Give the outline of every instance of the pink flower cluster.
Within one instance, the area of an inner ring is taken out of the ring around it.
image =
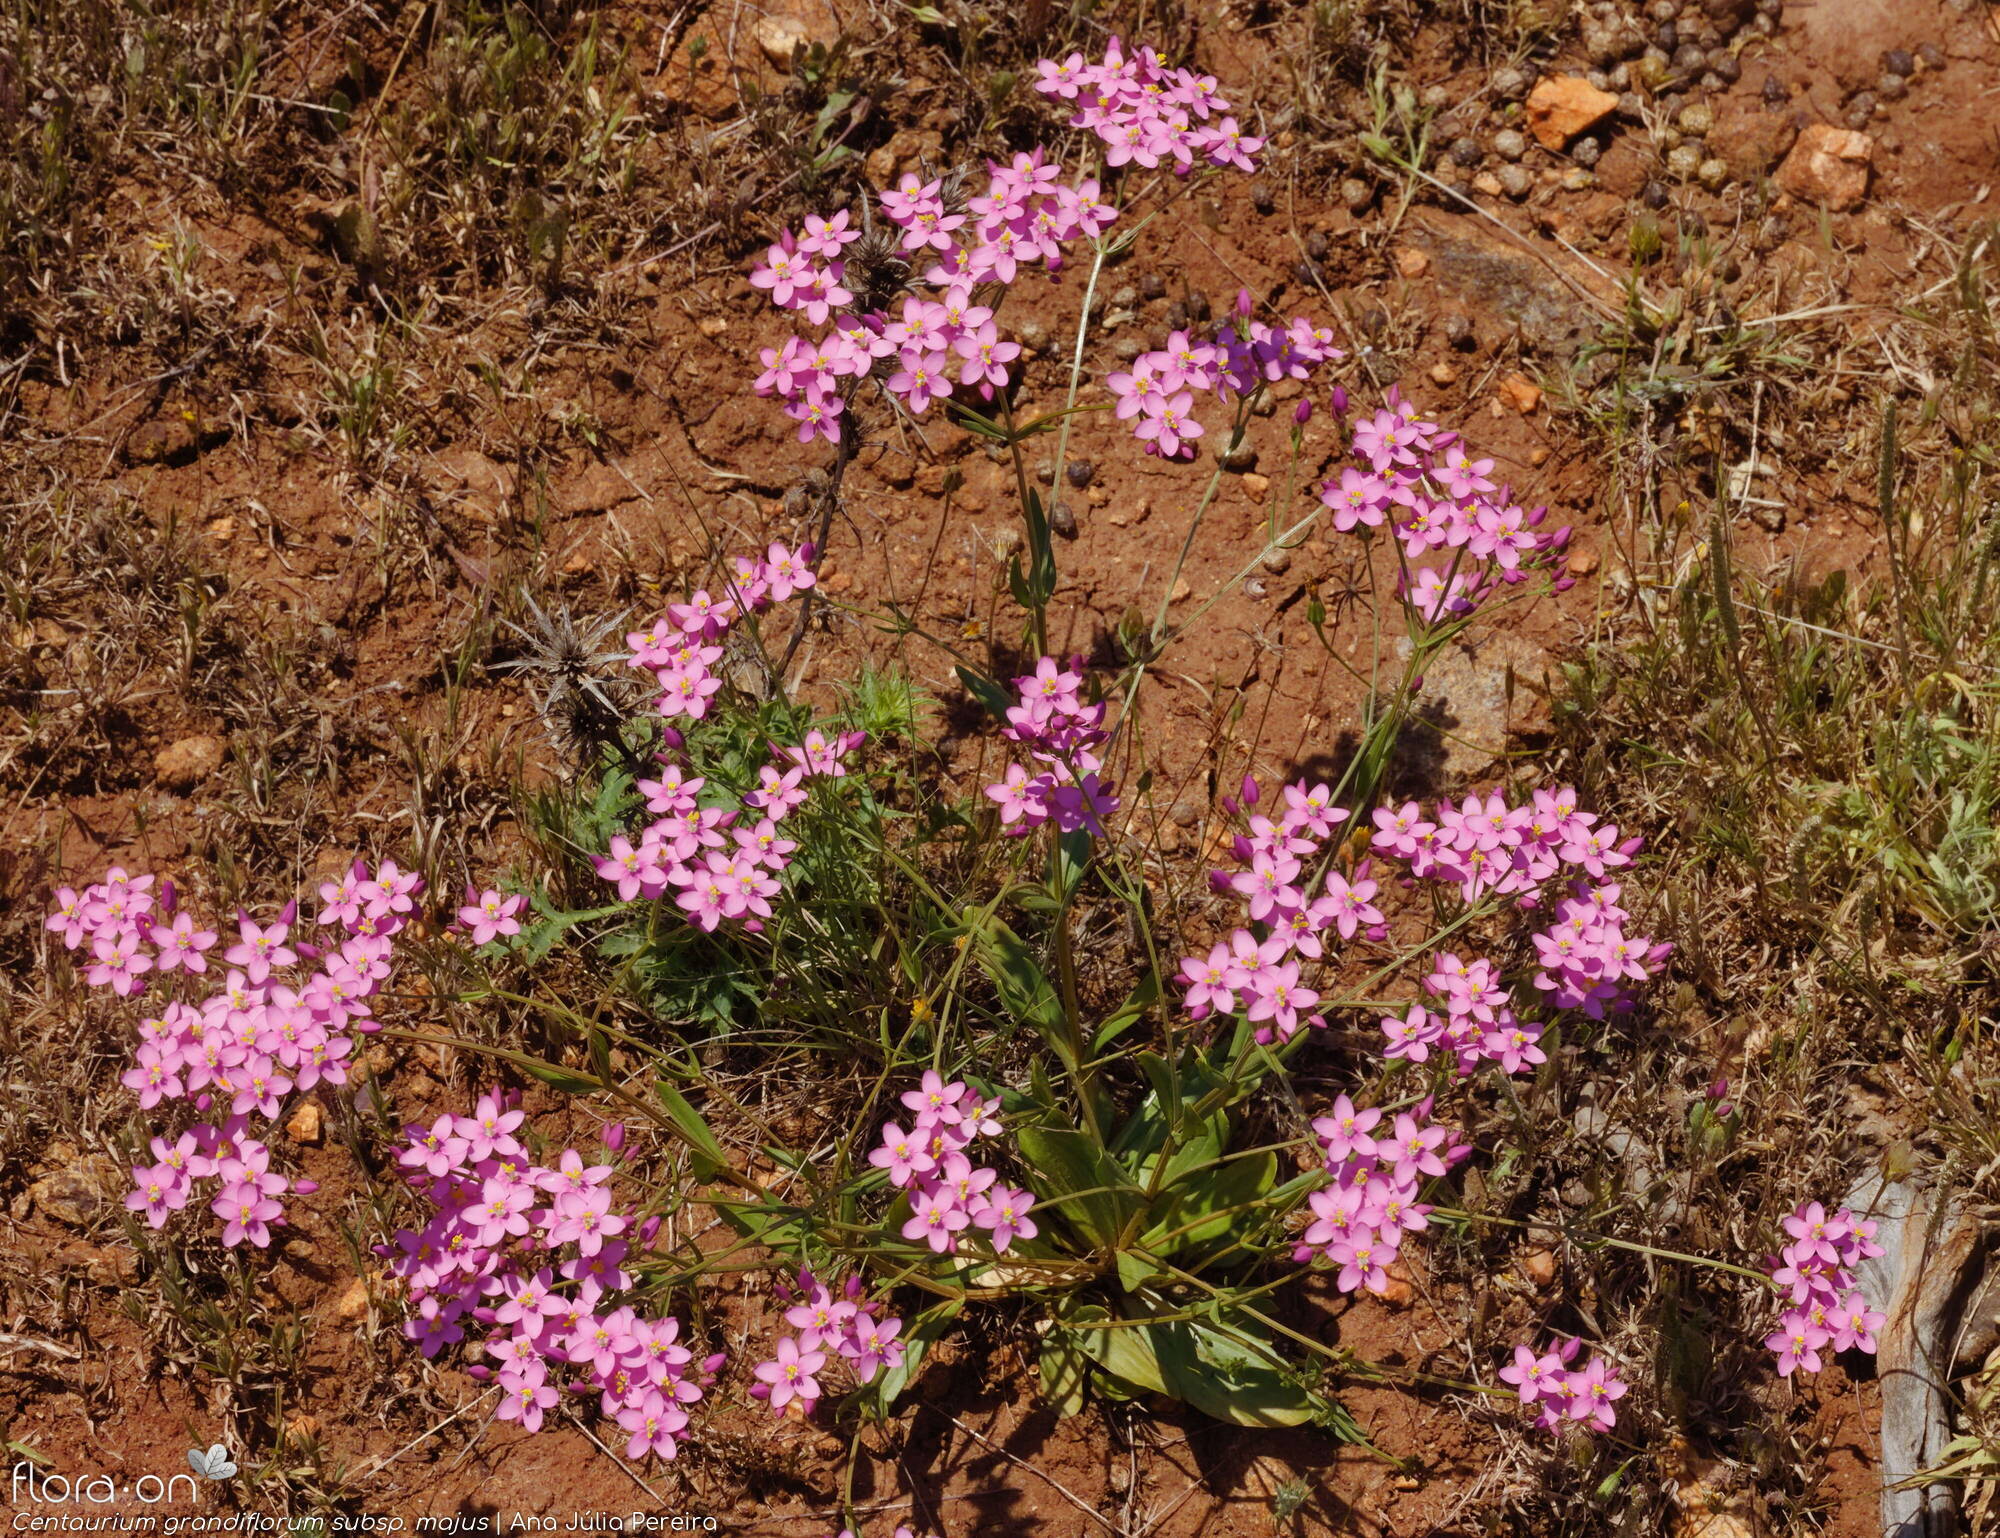
[[[1248,834],[1237,834],[1233,852],[1245,870],[1210,872],[1212,886],[1244,897],[1249,922],[1264,928],[1263,937],[1245,927],[1213,945],[1207,955],[1183,957],[1180,968],[1186,1008],[1194,1020],[1246,1009],[1260,1043],[1289,1041],[1304,1024],[1324,1028],[1325,1018],[1311,1012],[1320,995],[1301,981],[1301,957],[1316,961],[1324,955],[1330,932],[1349,940],[1359,931],[1379,939],[1385,932],[1383,915],[1371,904],[1377,890],[1364,864],[1350,876],[1330,871],[1319,896],[1308,897],[1305,872],[1350,813],[1334,804],[1331,788],[1301,780],[1283,788],[1283,808],[1275,818],[1252,812]],[[1247,810],[1261,803],[1261,790],[1254,779],[1245,777],[1241,805]],[[1225,797],[1225,807],[1233,813],[1239,803]]]
[[[1166,164],[1179,175],[1190,174],[1197,160],[1250,172],[1264,140],[1243,132],[1213,77],[1166,65],[1154,48],[1142,46],[1128,56],[1120,39],[1113,36],[1100,63],[1089,64],[1081,53],[1072,53],[1065,61],[1039,60],[1036,89],[1046,96],[1079,103],[1070,126],[1095,133],[1105,144],[1107,165],[1133,164],[1149,170]]]
[[[559,1382],[578,1395],[597,1394],[600,1411],[627,1432],[626,1456],[671,1459],[689,1434],[686,1406],[699,1401],[724,1362],[719,1354],[696,1366],[673,1317],[647,1318],[616,1296],[636,1280],[624,1267],[632,1221],[618,1209],[609,1187],[611,1164],[586,1164],[577,1149],[564,1149],[552,1169],[533,1163],[517,1135],[525,1118],[516,1094],[490,1090],[467,1116],[444,1114],[428,1125],[412,1123],[396,1159],[405,1176],[437,1209],[421,1230],[402,1229],[378,1251],[406,1284],[411,1311],[402,1330],[428,1358],[466,1340],[469,1327],[485,1328],[481,1350],[497,1367],[474,1366],[474,1377],[493,1377],[502,1391],[495,1416],[536,1432],[560,1398]],[[623,1145],[623,1128],[613,1125],[604,1142],[614,1156]],[[651,1218],[633,1234],[643,1249],[659,1220]]]
[[[753,383],[755,394],[782,399],[802,441],[839,442],[849,383],[879,373],[889,393],[915,416],[959,387],[974,388],[985,401],[1006,386],[1021,347],[1000,335],[993,305],[978,302],[981,285],[1011,285],[1025,266],[1038,262],[1051,274],[1061,269],[1065,244],[1095,237],[1117,217],[1091,178],[1067,185],[1039,147],[1004,164],[990,161],[988,189],[957,208],[948,199],[944,181],[905,174],[896,188],[876,195],[882,217],[901,231],[900,248],[911,261],[930,259],[922,278],[936,293],[908,295],[896,317],[883,310],[853,313],[843,249],[863,232],[850,226],[848,211],[807,218],[803,237],[787,230],[750,275],[752,286],[768,291],[779,308],[802,311],[810,324],[830,328],[816,339],[794,335],[759,354],[764,368]]]
[[[639,832],[637,843],[623,833],[612,837],[607,854],[592,859],[599,876],[616,886],[621,900],[655,899],[672,890],[690,922],[711,933],[728,919],[755,933],[769,916],[797,842],[783,836],[782,820],[807,797],[806,779],[845,777],[845,757],[865,741],[865,733],[851,732],[829,737],[813,728],[799,745],[771,744],[773,762],[760,770],[759,785],[734,808],[702,804],[699,798],[708,781],[668,754],[655,755],[664,768],[659,777],[636,782],[655,819]],[[763,563],[740,561],[731,597],[718,600],[701,590],[685,604],[670,605],[665,618],[627,638],[633,649],[632,666],[652,668],[664,687],[657,708],[665,718],[703,719],[722,681],[708,670],[722,657],[721,637],[735,615],[811,588],[815,578],[802,559],[774,543]],[[670,725],[665,740],[675,750],[685,745],[681,733]]]
[[[767,1402],[774,1415],[792,1414],[809,1419],[823,1393],[819,1379],[832,1355],[841,1358],[857,1386],[871,1382],[880,1370],[898,1368],[903,1360],[902,1319],[888,1314],[882,1303],[866,1299],[860,1277],[850,1275],[837,1297],[806,1268],[799,1271],[796,1289],[781,1281],[778,1286],[779,1300],[789,1305],[783,1318],[793,1331],[778,1338],[772,1358],[755,1365],[750,1397]]]
[[[1609,1432],[1616,1424],[1615,1403],[1629,1391],[1614,1365],[1595,1355],[1580,1370],[1572,1367],[1582,1345],[1576,1337],[1560,1341],[1553,1349],[1538,1353],[1524,1343],[1516,1345],[1512,1364],[1500,1369],[1499,1377],[1514,1385],[1523,1409],[1534,1409],[1538,1429],[1555,1430],[1568,1421]]]
[[[1049,821],[1061,832],[1085,831],[1103,837],[1104,820],[1115,813],[1120,801],[1099,778],[1104,764],[1096,751],[1110,736],[1102,725],[1108,707],[1102,701],[1086,706],[1080,696],[1082,658],[1075,657],[1067,668],[1044,656],[1033,674],[1015,679],[1020,702],[1008,710],[1002,735],[1024,746],[1032,760],[1044,767],[1031,775],[1021,763],[1010,764],[999,782],[987,786],[984,793],[999,805],[1004,832],[1019,837]]]
[[[1528,803],[1511,807],[1499,793],[1439,803],[1434,818],[1427,819],[1419,802],[1375,809],[1371,847],[1381,855],[1407,862],[1412,877],[1450,884],[1468,904],[1491,894],[1512,897],[1525,909],[1539,906],[1547,882],[1568,872],[1568,894],[1557,901],[1552,925],[1532,937],[1538,961],[1532,981],[1556,1007],[1579,1009],[1592,1018],[1602,1018],[1607,1009],[1630,1007],[1627,983],[1644,981],[1659,970],[1672,945],[1624,934],[1628,913],[1618,905],[1622,885],[1603,880],[1609,872],[1629,864],[1644,840],[1620,837],[1616,824],[1600,824],[1595,814],[1578,810],[1572,787],[1536,790]],[[1396,1051],[1398,1044],[1460,1046],[1427,1010],[1397,1026],[1384,1022],[1393,1054],[1425,1060],[1416,1050]],[[1483,1026],[1492,1023],[1488,1013],[1473,1013]]]
[[[1196,391],[1212,393],[1224,403],[1250,395],[1264,384],[1287,378],[1305,381],[1321,365],[1345,356],[1328,329],[1297,317],[1284,329],[1250,319],[1253,306],[1248,290],[1239,292],[1234,323],[1222,326],[1210,340],[1194,336],[1187,330],[1171,332],[1165,348],[1142,353],[1124,370],[1110,374],[1105,382],[1115,399],[1114,416],[1128,421],[1147,452],[1170,459],[1194,457],[1193,441],[1206,433],[1203,424],[1192,415]]]
[[[1428,1097],[1381,1129],[1384,1112],[1378,1108],[1359,1109],[1342,1093],[1329,1113],[1311,1124],[1333,1182],[1307,1198],[1315,1220],[1302,1232],[1292,1258],[1301,1264],[1322,1256],[1339,1269],[1336,1282],[1342,1293],[1364,1288],[1381,1294],[1388,1288],[1387,1267],[1397,1259],[1405,1234],[1424,1231],[1432,1208],[1418,1201],[1423,1181],[1442,1177],[1471,1151],[1468,1145],[1454,1143],[1447,1128],[1429,1121],[1433,1102]]]
[[[144,1215],[150,1227],[159,1229],[190,1201],[195,1180],[215,1179],[220,1183],[209,1207],[223,1222],[222,1242],[229,1248],[247,1242],[259,1248],[269,1247],[272,1227],[284,1225],[284,1210],[278,1198],[290,1191],[308,1195],[318,1187],[311,1179],[292,1181],[270,1169],[270,1146],[247,1135],[248,1116],[234,1115],[219,1128],[205,1122],[195,1124],[172,1141],[157,1135],[149,1140],[154,1164],[132,1166],[135,1189],[125,1197],[125,1208]]]
[[[722,638],[737,615],[751,613],[815,587],[817,578],[811,568],[812,546],[805,545],[795,552],[774,541],[763,559],[736,557],[728,590],[719,598],[699,589],[684,602],[668,605],[666,614],[644,630],[628,633],[629,666],[651,672],[660,690],[655,702],[656,712],[669,722],[681,717],[697,722],[706,715],[723,682],[713,669],[723,656]]]
[[[1568,542],[1570,529],[1542,530],[1546,508],[1524,509],[1490,479],[1492,459],[1475,459],[1458,434],[1440,429],[1392,388],[1382,409],[1354,423],[1351,448],[1358,461],[1321,485],[1320,500],[1331,510],[1336,531],[1389,526],[1402,545],[1405,563],[1402,594],[1418,615],[1429,623],[1470,612],[1498,584],[1519,582]],[[1412,568],[1407,564],[1440,552],[1447,564]],[[1345,407],[1344,393],[1336,392],[1336,413]],[[1557,578],[1558,589],[1569,587],[1573,578]]]
[[[1776,1356],[1779,1375],[1787,1377],[1800,1368],[1812,1374],[1822,1370],[1821,1349],[1876,1351],[1876,1332],[1886,1320],[1854,1285],[1853,1266],[1885,1252],[1874,1240],[1876,1224],[1844,1208],[1830,1217],[1820,1202],[1805,1203],[1782,1222],[1790,1241],[1770,1264],[1773,1282],[1786,1293],[1790,1306],[1780,1317],[1777,1328],[1763,1343]]]
[[[904,1092],[900,1101],[913,1115],[909,1130],[893,1120],[884,1124],[880,1145],[869,1153],[869,1164],[886,1172],[891,1185],[907,1195],[910,1214],[900,1230],[904,1239],[924,1244],[936,1254],[955,1254],[967,1228],[979,1229],[995,1254],[1005,1253],[1015,1239],[1033,1239],[1039,1230],[1031,1215],[1034,1195],[1001,1182],[996,1171],[973,1164],[964,1151],[978,1139],[999,1134],[998,1100],[984,1100],[961,1081],[945,1082],[935,1070],[926,1071],[918,1089]]]
[[[406,923],[424,886],[421,877],[386,861],[373,875],[357,860],[346,875],[322,884],[319,923],[346,931],[336,948],[292,937],[296,901],[268,925],[238,913],[238,937],[220,957],[229,966],[218,989],[203,998],[176,997],[139,1023],[134,1063],[120,1077],[146,1111],[168,1102],[189,1101],[198,1112],[222,1105],[229,1118],[220,1129],[205,1122],[151,1141],[155,1164],[136,1166],[127,1205],[157,1230],[189,1203],[197,1179],[223,1182],[210,1207],[224,1222],[224,1243],[269,1246],[271,1227],[284,1221],[280,1195],[315,1188],[270,1171],[268,1147],[246,1135],[251,1114],[276,1119],[289,1093],[345,1083],[355,1035],[378,1031],[371,1004],[393,969],[393,936]],[[217,935],[176,910],[175,888],[148,875],[133,877],[113,866],[103,880],[80,893],[61,888],[46,926],[74,950],[89,942],[94,959],[85,980],[132,998],[153,978],[205,975]],[[285,981],[276,975],[303,962],[313,970]]]

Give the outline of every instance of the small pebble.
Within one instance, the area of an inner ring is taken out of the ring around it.
[[[1675,20],[1679,14],[1680,7],[1676,0],[1653,0],[1647,7],[1646,13],[1653,21],[1662,23]]]
[[[1587,168],[1595,166],[1602,155],[1603,147],[1600,141],[1594,137],[1586,136],[1577,140],[1571,147],[1570,154],[1577,165]]]
[[[1031,353],[1040,353],[1046,351],[1050,344],[1048,329],[1039,321],[1030,318],[1021,321],[1015,329],[1017,338],[1022,347]]]
[[[1708,191],[1717,192],[1727,183],[1729,176],[1727,163],[1718,158],[1709,158],[1701,162],[1696,173],[1697,180]]]
[[[1452,95],[1449,89],[1441,83],[1434,83],[1424,89],[1421,99],[1425,106],[1433,111],[1441,110],[1452,103]]]
[[[1302,260],[1294,265],[1292,272],[1294,279],[1303,286],[1310,288],[1321,286],[1325,280],[1325,270],[1321,264],[1308,260]]]
[[[1895,74],[1907,78],[1915,73],[1915,59],[1910,51],[1902,49],[1892,49],[1884,52],[1881,57],[1881,67],[1884,73]]]
[[[1586,72],[1585,81],[1596,91],[1605,92],[1610,90],[1610,80],[1608,74],[1601,70],[1595,69]]]
[[[1178,330],[1185,329],[1189,323],[1188,307],[1179,299],[1170,303],[1165,313],[1165,323],[1169,330]]]
[[[1137,304],[1139,297],[1137,289],[1129,283],[1118,288],[1113,295],[1111,302],[1114,309],[1130,310]]]
[[[1047,486],[1052,485],[1055,477],[1055,468],[1052,460],[1042,460],[1037,463],[1035,472],[1036,478],[1042,485]]]
[[[1665,185],[1657,181],[1648,181],[1642,189],[1640,196],[1642,202],[1647,208],[1657,211],[1665,208],[1670,201],[1670,192]]]
[[[1904,75],[1891,72],[1886,72],[1877,78],[1876,91],[1880,98],[1891,101],[1901,100],[1906,94],[1908,83]]]
[[[1864,91],[1857,94],[1849,103],[1845,116],[1845,122],[1849,128],[1858,131],[1865,128],[1876,110],[1877,99],[1873,93]]]
[[[1275,200],[1271,188],[1261,180],[1252,184],[1250,190],[1250,198],[1254,209],[1258,214],[1267,216],[1273,213],[1275,208]]]
[[[1643,119],[1644,103],[1642,98],[1636,91],[1627,91],[1620,96],[1615,110],[1620,117],[1634,122]]]
[[[1274,574],[1284,574],[1291,566],[1291,558],[1288,552],[1281,548],[1266,553],[1262,559],[1261,563],[1265,571]]]
[[[1305,235],[1303,244],[1307,256],[1316,261],[1322,261],[1328,256],[1330,248],[1327,236],[1322,231],[1314,230]]]
[[[1477,166],[1484,157],[1484,152],[1476,139],[1469,135],[1462,135],[1454,141],[1450,150],[1451,159],[1461,167],[1472,168]]]
[[[1646,50],[1634,66],[1634,78],[1642,86],[1649,90],[1656,90],[1671,72],[1671,58],[1667,51],[1654,47]]]
[[[1597,184],[1597,178],[1594,171],[1581,166],[1571,166],[1562,173],[1560,184],[1564,190],[1573,192],[1587,190]]]
[[[1255,469],[1258,459],[1257,449],[1250,443],[1243,440],[1223,454],[1221,462],[1225,470],[1237,473],[1246,473]]]
[[[1683,239],[1697,239],[1706,235],[1709,228],[1706,220],[1699,211],[1690,209],[1680,215],[1678,221],[1678,229]]]
[[[1710,71],[1724,86],[1733,85],[1741,79],[1741,62],[1734,53],[1726,50],[1717,50],[1710,55]]]
[[[1714,110],[1707,102],[1696,102],[1683,109],[1679,115],[1678,125],[1685,134],[1695,138],[1704,138],[1712,131],[1714,124]]]
[[[1447,318],[1445,324],[1445,334],[1448,345],[1457,351],[1468,352],[1476,350],[1478,343],[1475,329],[1470,317],[1461,312],[1453,312]]]
[[[1697,74],[1706,67],[1706,53],[1699,44],[1692,42],[1682,44],[1673,54],[1672,62],[1675,72],[1684,75]]]
[[[1491,83],[1494,94],[1502,100],[1511,100],[1525,95],[1531,83],[1530,79],[1525,71],[1511,65],[1504,66],[1493,74]]]
[[[1057,500],[1049,511],[1048,520],[1050,529],[1061,538],[1073,540],[1078,536],[1078,523],[1074,512],[1066,501]]]
[[[1654,37],[1655,46],[1670,55],[1680,46],[1680,35],[1677,23],[1669,19],[1657,28]]]
[[[1759,14],[1775,18],[1783,12],[1784,0],[1756,0],[1756,8]]]
[[[1340,191],[1343,204],[1353,213],[1359,213],[1365,210],[1373,200],[1374,190],[1372,184],[1359,178],[1349,177],[1342,180]]]
[[[1146,350],[1139,338],[1128,335],[1119,338],[1113,346],[1114,355],[1124,362],[1133,362]]]
[[[1492,142],[1493,151],[1503,159],[1511,162],[1520,160],[1526,154],[1527,142],[1525,136],[1518,131],[1511,129],[1504,129],[1494,135]]]
[[[1070,462],[1066,468],[1066,479],[1073,488],[1081,490],[1090,486],[1094,477],[1094,466],[1089,460],[1077,460]]]
[[[1690,180],[1696,175],[1703,161],[1702,152],[1696,145],[1684,143],[1671,150],[1666,158],[1666,168],[1669,174],[1679,180]]]
[[[1166,287],[1163,279],[1158,273],[1148,272],[1141,276],[1138,286],[1142,297],[1148,301],[1157,301],[1165,295]]]
[[[1929,70],[1942,70],[1946,67],[1947,59],[1944,51],[1932,42],[1924,42],[1918,46],[1916,52],[1918,60]]]
[[[1264,599],[1268,594],[1268,584],[1261,578],[1254,575],[1245,579],[1243,586],[1246,596],[1258,600]]]
[[[1777,21],[1774,15],[1760,13],[1753,17],[1746,30],[1752,37],[1769,37],[1777,31]]]
[[[1518,201],[1526,197],[1533,187],[1535,179],[1526,168],[1517,164],[1511,164],[1501,167],[1499,178],[1502,187],[1507,196]]]
[[[1199,290],[1192,290],[1187,296],[1186,304],[1188,313],[1195,322],[1205,324],[1211,319],[1210,302],[1206,293]]]
[[[1632,68],[1629,61],[1620,61],[1608,74],[1608,89],[1615,92],[1624,92],[1630,88],[1632,81]]]
[[[1788,102],[1790,93],[1779,77],[1774,74],[1767,76],[1761,89],[1763,101],[1774,106]]]

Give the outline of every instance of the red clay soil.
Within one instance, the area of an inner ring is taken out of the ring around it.
[[[355,484],[282,422],[299,416],[280,381],[239,430],[183,434],[175,422],[230,423],[229,402],[200,378],[145,391],[114,375],[22,391],[38,434],[83,433],[107,446],[104,487],[157,527],[175,518],[228,583],[231,608],[329,649],[318,690],[328,732],[362,745],[326,812],[361,845],[395,854],[409,787],[392,751],[399,730],[443,721],[438,661],[493,578],[512,569],[524,512],[542,519],[553,580],[581,607],[651,609],[701,570],[708,551],[803,535],[782,499],[823,452],[798,447],[780,410],[748,394],[756,353],[784,329],[736,268],[678,260],[629,274],[622,291],[635,341],[573,346],[554,386],[598,424],[598,439],[526,463],[496,416],[416,446],[396,498]],[[1511,610],[1501,633],[1431,687],[1443,738],[1412,780],[1476,778],[1537,730],[1532,684],[1561,648],[1586,635],[1621,558],[1601,448],[1551,408],[1577,347],[1617,311],[1627,229],[1645,168],[1635,133],[1604,155],[1597,187],[1474,215],[1435,206],[1254,210],[1240,182],[1155,223],[1105,286],[1112,294],[1157,272],[1167,291],[1092,345],[1091,378],[1111,367],[1119,337],[1163,333],[1168,304],[1199,291],[1219,310],[1242,287],[1274,314],[1328,316],[1358,337],[1343,378],[1362,401],[1390,382],[1496,459],[1521,496],[1576,528],[1573,591]],[[1033,1359],[1003,1341],[996,1351],[941,1350],[910,1391],[906,1416],[860,1441],[851,1490],[875,1532],[901,1522],[949,1533],[1265,1538],[1280,1490],[1303,1480],[1296,1532],[1403,1535],[1471,1531],[1494,1490],[1486,1412],[1458,1398],[1358,1387],[1344,1397],[1386,1458],[1318,1435],[1230,1429],[1161,1403],[1094,1409],[1063,1422],[1035,1402]],[[724,1407],[680,1464],[637,1480],[573,1429],[532,1436],[485,1420],[476,1383],[452,1370],[434,1375],[424,1404],[378,1397],[406,1359],[392,1329],[367,1347],[340,1228],[357,1196],[347,1151],[333,1144],[298,1151],[321,1196],[300,1203],[266,1286],[306,1312],[309,1392],[285,1413],[382,1513],[512,1517],[642,1509],[716,1519],[726,1531],[803,1538],[830,1530],[849,1450],[842,1439],[744,1406],[738,1373],[719,1390]],[[1241,581],[1289,475],[1315,480],[1340,456],[1337,428],[1322,409],[1288,468],[1285,413],[1256,422],[1257,471],[1227,476],[1188,561],[1178,615],[1219,594],[1204,624],[1157,669],[1124,779],[1150,763],[1193,814],[1167,837],[1198,848],[1211,810],[1200,777],[1218,749],[1229,773],[1323,763],[1353,724],[1356,689],[1311,643],[1305,596],[1360,585],[1352,542],[1321,539]],[[1794,271],[1799,304],[1848,303],[1861,342],[1881,302],[1936,280],[1941,236],[1972,223],[1997,172],[1992,126],[2000,76],[1988,19],[1913,0],[1791,7],[1777,41],[1747,61],[1731,100],[1752,103],[1773,75],[1799,111],[1833,120],[1882,49],[1937,42],[1950,60],[1888,111],[1872,196],[1853,214],[1792,213],[1795,235],[1767,258]],[[803,688],[818,694],[884,647],[861,616],[893,600],[940,629],[1015,623],[994,589],[1020,518],[1009,473],[939,423],[921,433],[884,432],[859,456],[823,567],[826,591],[855,609],[804,651]],[[71,1473],[167,1474],[212,1438],[227,1390],[208,1377],[166,1376],[116,1302],[132,1261],[105,1214],[78,1224],[17,1200],[0,1245],[43,1275],[70,1277],[76,1359],[26,1350],[0,1353],[0,1426]],[[139,780],[32,793],[5,824],[4,903],[32,914],[57,872],[89,874],[112,860],[168,873],[205,854],[215,783],[178,794],[144,778],[158,749],[197,732],[229,733],[163,687],[134,711],[120,749]],[[1089,489],[1057,488],[1079,527],[1061,546],[1055,649],[1102,654],[1126,610],[1160,604],[1203,474],[1145,459],[1121,427],[1093,414],[1078,423],[1070,453],[1095,467]],[[338,283],[299,208],[277,220],[197,206],[182,211],[247,323],[283,298],[272,273],[296,261],[323,294]],[[1736,529],[1747,558],[1874,569],[1871,488],[1787,470],[1783,526]],[[1829,1534],[1871,1533],[1873,1391],[1830,1372],[1818,1386]],[[1415,1363],[1452,1346],[1444,1310],[1420,1290],[1401,1306],[1324,1300],[1325,1334],[1369,1357]],[[518,683],[485,677],[463,693],[458,744],[541,760],[540,733]],[[1018,404],[1030,413],[1059,405],[1075,279],[1025,301],[1056,339]],[[1218,28],[1204,38],[1204,63],[1249,95],[1283,35]],[[390,583],[375,556],[381,520],[423,518],[432,580]],[[727,1306],[733,1346],[768,1333],[771,1301],[756,1292]],[[941,698],[960,693],[942,651],[912,643],[902,659]],[[1336,645],[1366,665],[1369,614],[1329,601]],[[528,320],[462,339],[463,356],[523,345]],[[1730,232],[1731,203],[1679,188],[1675,200]],[[1550,391],[1532,411],[1499,387],[1512,373],[1537,374]],[[132,187],[140,227],[165,218],[164,189]],[[1298,270],[1311,235],[1323,236],[1322,291]],[[653,85],[685,92],[691,71],[677,51]],[[427,1098],[414,1063],[395,1084],[402,1109]],[[266,894],[311,872],[258,871]],[[1447,339],[1452,315],[1469,319],[1473,346]],[[1484,76],[1440,76],[1455,95]]]

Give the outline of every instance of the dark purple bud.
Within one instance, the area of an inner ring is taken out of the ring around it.
[[[1310,421],[1313,414],[1313,406],[1310,399],[1302,397],[1295,409],[1294,420],[1298,425],[1303,425]]]
[[[298,909],[298,903],[296,897],[286,904],[279,916],[279,923],[288,927],[296,920]]]
[[[1330,408],[1336,417],[1343,417],[1347,414],[1350,404],[1348,395],[1344,388],[1336,385],[1332,390],[1330,396]]]
[[[615,1122],[607,1125],[602,1136],[602,1141],[605,1148],[612,1153],[618,1153],[624,1148],[626,1140],[626,1126],[621,1122]]]
[[[1237,859],[1246,865],[1250,863],[1254,855],[1254,848],[1247,836],[1238,833],[1233,840],[1233,851]]]
[[[669,748],[677,750],[684,746],[685,739],[682,733],[671,727],[662,727],[662,739]]]
[[[1568,576],[1564,576],[1555,580],[1552,584],[1552,590],[1556,592],[1565,592],[1575,585],[1576,579]]]
[[[642,1250],[650,1249],[662,1223],[662,1218],[657,1214],[645,1220],[637,1232],[637,1247]]]
[[[1220,894],[1227,895],[1234,891],[1232,879],[1229,873],[1219,870],[1210,870],[1208,874],[1208,882],[1212,890]]]
[[[1220,799],[1220,806],[1225,816],[1234,817],[1239,810],[1238,804],[1233,797],[1226,795]]]
[[[1412,691],[1421,690],[1424,680],[1423,675],[1417,675],[1411,680],[1410,687]]]
[[[1241,784],[1241,796],[1242,804],[1247,807],[1253,807],[1260,803],[1261,795],[1260,789],[1254,778],[1246,772]]]
[[[177,889],[171,877],[163,879],[160,887],[159,906],[162,915],[169,917],[175,912],[177,900]]]

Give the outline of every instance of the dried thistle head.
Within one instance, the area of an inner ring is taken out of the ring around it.
[[[618,672],[606,672],[623,661],[627,653],[606,643],[619,631],[625,618],[622,612],[579,624],[564,605],[545,612],[532,596],[525,597],[531,623],[525,627],[503,617],[501,621],[524,642],[529,651],[524,656],[499,663],[495,667],[525,672],[538,713],[552,743],[569,764],[579,765],[595,761],[607,744],[622,745],[619,729],[624,715],[617,696],[630,694],[629,681]]]
[[[842,282],[855,294],[854,307],[859,314],[883,309],[908,286],[913,267],[900,247],[901,233],[892,226],[873,225],[871,220],[871,226],[842,253],[845,265]]]

